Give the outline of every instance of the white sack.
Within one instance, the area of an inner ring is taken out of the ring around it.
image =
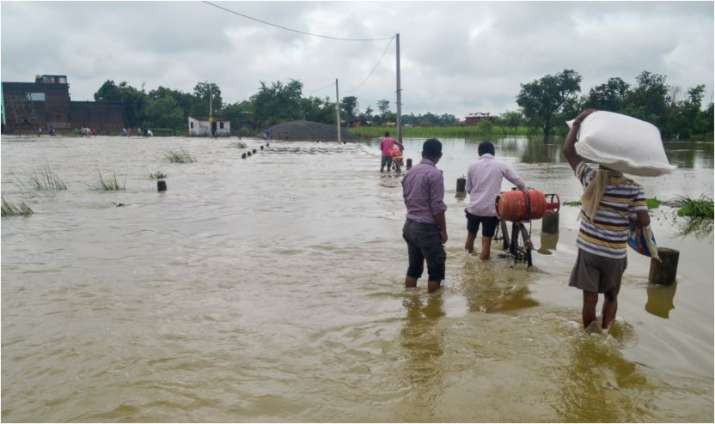
[[[658,128],[647,122],[621,114],[604,111],[596,111],[587,116],[581,124],[575,149],[578,154],[584,158],[624,173],[642,176],[657,176],[669,173],[676,167],[669,164]],[[571,127],[573,120],[566,123]]]

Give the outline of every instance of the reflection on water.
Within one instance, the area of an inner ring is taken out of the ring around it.
[[[563,381],[561,406],[557,407],[562,420],[573,422],[615,422],[648,420],[650,413],[648,406],[649,399],[643,399],[631,395],[651,388],[646,378],[639,370],[636,364],[623,358],[617,343],[612,337],[599,334],[582,334],[575,341],[572,347],[571,359],[565,370],[566,376]]]
[[[551,255],[554,250],[555,252],[558,242],[559,238],[559,234],[550,234],[542,232],[540,236],[540,246],[538,250],[539,253],[547,255]]]
[[[562,151],[564,137],[554,137],[545,142],[542,137],[524,136],[505,136],[492,138],[486,137],[466,139],[466,144],[470,144],[476,147],[481,142],[487,140],[494,143],[497,156],[518,157],[522,163],[566,163]],[[714,160],[713,148],[714,144],[706,142],[665,142],[664,147],[669,160],[672,164],[682,168],[713,168]]]
[[[647,288],[647,302],[645,306],[645,311],[662,318],[669,318],[670,311],[674,309],[674,297],[676,292],[677,284],[665,285],[649,284]]]
[[[509,267],[506,261],[500,260],[482,261],[472,256],[464,263],[464,295],[467,300],[470,311],[477,312],[502,312],[522,309],[537,306],[538,302],[530,296],[528,285],[530,278],[530,273],[520,267]]]
[[[674,165],[683,168],[713,168],[713,143],[701,142],[668,142],[664,144],[669,161]]]
[[[438,320],[444,316],[442,293],[426,294],[426,301],[416,293],[410,294],[403,304],[406,310],[406,316],[400,334],[400,346],[404,352],[405,360],[403,364],[402,371],[410,393],[410,406],[406,407],[404,421],[423,420],[433,421],[437,419],[434,414],[435,392],[442,382],[441,358],[444,353],[442,329],[437,326]]]

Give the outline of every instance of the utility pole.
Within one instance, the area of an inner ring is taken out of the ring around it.
[[[396,104],[397,116],[396,120],[397,134],[398,141],[402,144],[402,135],[401,112],[401,81],[400,58],[400,35],[398,32],[396,35]]]
[[[342,143],[341,136],[341,132],[340,105],[339,88],[338,81],[337,77],[335,82],[336,94],[336,117],[337,137],[338,143]]]
[[[212,97],[212,91],[210,86],[209,88],[209,122],[212,122],[212,102],[213,104]]]

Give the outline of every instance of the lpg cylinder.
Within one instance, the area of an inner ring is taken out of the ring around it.
[[[538,190],[529,188],[525,191],[515,190],[501,193],[496,200],[496,208],[498,217],[503,220],[510,221],[520,221],[543,218],[546,208],[546,203],[544,193]]]

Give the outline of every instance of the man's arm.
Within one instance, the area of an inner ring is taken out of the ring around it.
[[[525,190],[526,186],[524,182],[513,170],[509,165],[503,164],[503,174],[506,179],[515,185],[521,190]]]
[[[445,215],[445,211],[447,208],[444,202],[444,183],[443,176],[440,174],[429,179],[430,185],[429,189],[430,199],[430,208],[433,214],[433,217],[440,231],[440,236],[444,244],[447,240],[447,231]]]
[[[563,152],[571,168],[575,171],[579,163],[583,161],[582,157],[576,153],[575,144],[579,129],[582,122],[586,117],[595,111],[594,109],[586,109],[575,119],[564,143]]]
[[[445,213],[443,211],[433,216],[437,224],[437,225],[440,229],[440,236],[442,243],[446,243],[448,239],[446,225]]]
[[[467,193],[470,193],[473,187],[472,185],[471,174],[471,165],[468,169],[466,177],[466,184],[465,189]]]
[[[635,225],[642,228],[650,225],[650,220],[647,203],[646,196],[641,188],[633,201],[631,208],[631,212],[635,213],[636,217],[635,221]]]

